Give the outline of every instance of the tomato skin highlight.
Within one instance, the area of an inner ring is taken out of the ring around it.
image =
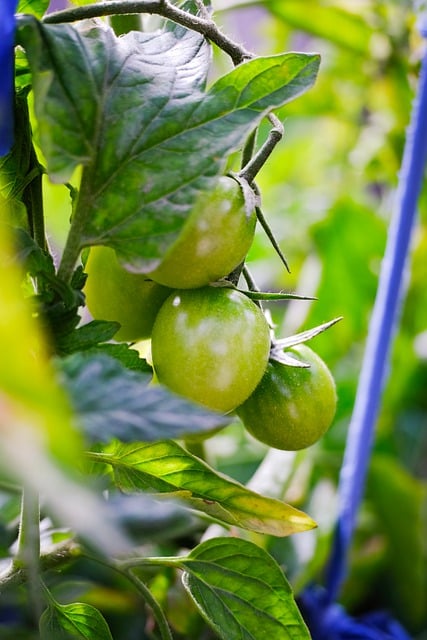
[[[150,337],[153,324],[158,311],[164,301],[170,294],[171,290],[148,279],[145,275],[130,273],[119,264],[114,250],[104,246],[91,247],[85,270],[88,276],[84,289],[86,304],[91,314],[94,319],[116,321],[120,323],[121,327],[113,338],[118,341],[136,341]]]
[[[327,366],[321,358],[305,344],[295,346],[287,351],[303,362],[310,364],[310,368],[291,367],[270,359],[261,381],[253,393],[236,411],[248,432],[258,440],[274,448],[292,451],[307,448],[316,442],[329,428],[335,415],[337,400],[335,382]]]
[[[155,321],[152,334],[152,358],[154,369],[159,380],[173,391],[212,409],[225,413],[234,409],[248,397],[261,379],[268,361],[270,346],[270,329],[262,311],[243,294],[230,288],[209,286],[200,289],[176,291],[166,300]]]
[[[239,183],[231,177],[222,176],[213,190],[208,193],[202,193],[195,205],[181,233],[173,245],[166,253],[158,267],[148,275],[154,280],[168,287],[181,289],[198,288],[218,280],[232,272],[244,259],[252,243],[256,226],[255,197],[251,191],[246,201]]]

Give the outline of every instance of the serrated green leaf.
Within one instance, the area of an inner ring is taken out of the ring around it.
[[[250,542],[235,538],[214,538],[196,547],[180,564],[185,570],[183,577],[184,586],[192,597],[202,614],[219,636],[225,640],[262,640],[269,638],[276,640],[310,640],[310,634],[295,603],[291,589],[281,569],[274,559],[261,548]]]
[[[104,453],[94,454],[97,460],[111,465],[116,483],[119,488],[126,491],[150,491],[174,495],[195,509],[201,511],[226,524],[277,536],[284,536],[313,528],[315,524],[311,518],[297,509],[278,500],[261,496],[233,480],[215,471],[205,463],[188,452],[175,442],[164,441],[153,444],[137,443],[126,445],[116,443]]]
[[[95,355],[104,354],[117,360],[127,369],[149,375],[151,377],[153,373],[153,370],[151,366],[145,359],[141,358],[137,350],[125,343],[104,343],[91,347],[85,351],[88,354]]]
[[[16,258],[21,264],[24,270],[34,277],[44,274],[54,277],[55,269],[52,256],[41,249],[40,247],[25,229],[18,228],[13,231],[14,246],[16,251]]]
[[[105,620],[99,611],[93,606],[82,603],[72,603],[67,605],[61,605],[49,606],[43,613],[40,619],[39,626],[41,640],[113,640],[111,633]]]
[[[69,393],[81,427],[89,441],[106,443],[116,438],[123,442],[143,440],[149,442],[167,438],[177,438],[195,434],[201,434],[226,425],[230,422],[230,418],[210,411],[192,403],[170,392],[160,385],[148,385],[151,377],[138,371],[127,369],[115,358],[103,353],[91,353],[84,352],[71,355],[58,362],[64,378],[64,384]]]
[[[78,163],[86,166],[85,179],[88,192],[82,215],[74,218],[82,246],[99,243],[115,248],[122,261],[136,271],[151,271],[177,236],[200,192],[210,190],[224,168],[227,156],[242,145],[247,136],[270,109],[281,105],[301,94],[314,82],[319,64],[319,55],[291,53],[252,60],[239,66],[216,82],[207,92],[201,90],[208,71],[209,51],[202,37],[186,29],[143,34],[134,32],[117,39],[110,30],[98,26],[42,25],[26,17],[18,25],[19,40],[27,50],[33,75],[33,84],[41,144],[51,176],[56,180],[67,181]],[[122,115],[125,111],[129,117],[124,128]],[[69,74],[71,59],[75,73]]]
[[[50,0],[19,0],[18,4],[17,13],[30,14],[35,16],[39,18],[43,16],[47,9],[49,5]]]
[[[100,343],[106,342],[112,338],[119,328],[119,323],[115,322],[100,320],[94,320],[78,328],[71,333],[66,335],[61,341],[61,353],[67,354],[88,349]]]

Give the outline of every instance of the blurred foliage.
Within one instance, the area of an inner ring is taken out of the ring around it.
[[[292,271],[287,273],[260,230],[249,256],[249,267],[261,289],[291,291],[318,297],[316,302],[294,301],[269,305],[280,337],[303,330],[342,314],[344,320],[311,343],[331,367],[337,381],[339,405],[335,423],[324,439],[301,456],[298,469],[306,465],[300,505],[316,519],[312,504],[327,479],[337,483],[347,428],[352,411],[389,220],[392,214],[399,167],[424,43],[417,32],[412,2],[359,1],[310,1],[224,2],[215,3],[223,10],[220,17],[226,29],[256,53],[286,49],[321,52],[321,70],[314,89],[279,112],[285,126],[285,137],[257,179],[262,195],[263,211],[276,235]],[[353,612],[375,604],[379,584],[394,584],[389,590],[382,589],[380,606],[391,609],[414,634],[427,629],[427,525],[422,516],[426,506],[427,455],[427,294],[425,285],[427,274],[427,192],[424,188],[407,277],[407,291],[397,332],[372,455],[372,480],[368,485],[352,556],[352,568],[342,597]],[[317,530],[267,544],[285,566],[298,589],[315,576],[320,581],[330,542],[330,524],[327,517]],[[254,442],[247,449],[245,466],[241,449],[234,467],[236,475],[248,478],[253,469],[253,459],[265,452]],[[232,474],[234,452],[226,456],[212,444],[218,462]],[[267,127],[259,132],[260,141],[266,135]]]

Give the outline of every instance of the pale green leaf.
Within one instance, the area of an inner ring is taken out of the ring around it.
[[[163,441],[152,444],[143,443],[123,444],[115,444],[103,453],[92,454],[95,459],[111,466],[117,486],[124,491],[150,491],[175,496],[191,507],[227,524],[262,533],[278,536],[284,536],[313,528],[315,524],[310,517],[291,506],[278,500],[262,496],[252,491],[235,481],[215,471],[204,462],[173,441]]]
[[[37,17],[42,17],[46,11],[49,5],[50,0],[19,0],[17,9],[17,13],[29,14],[33,15]]]

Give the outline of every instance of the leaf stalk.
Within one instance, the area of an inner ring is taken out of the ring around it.
[[[253,57],[253,55],[243,47],[228,37],[220,31],[213,20],[193,15],[172,4],[167,0],[135,0],[129,1],[111,0],[51,13],[43,18],[44,23],[56,24],[112,15],[116,15],[142,13],[155,14],[171,20],[176,23],[202,34],[229,55],[235,65]]]

